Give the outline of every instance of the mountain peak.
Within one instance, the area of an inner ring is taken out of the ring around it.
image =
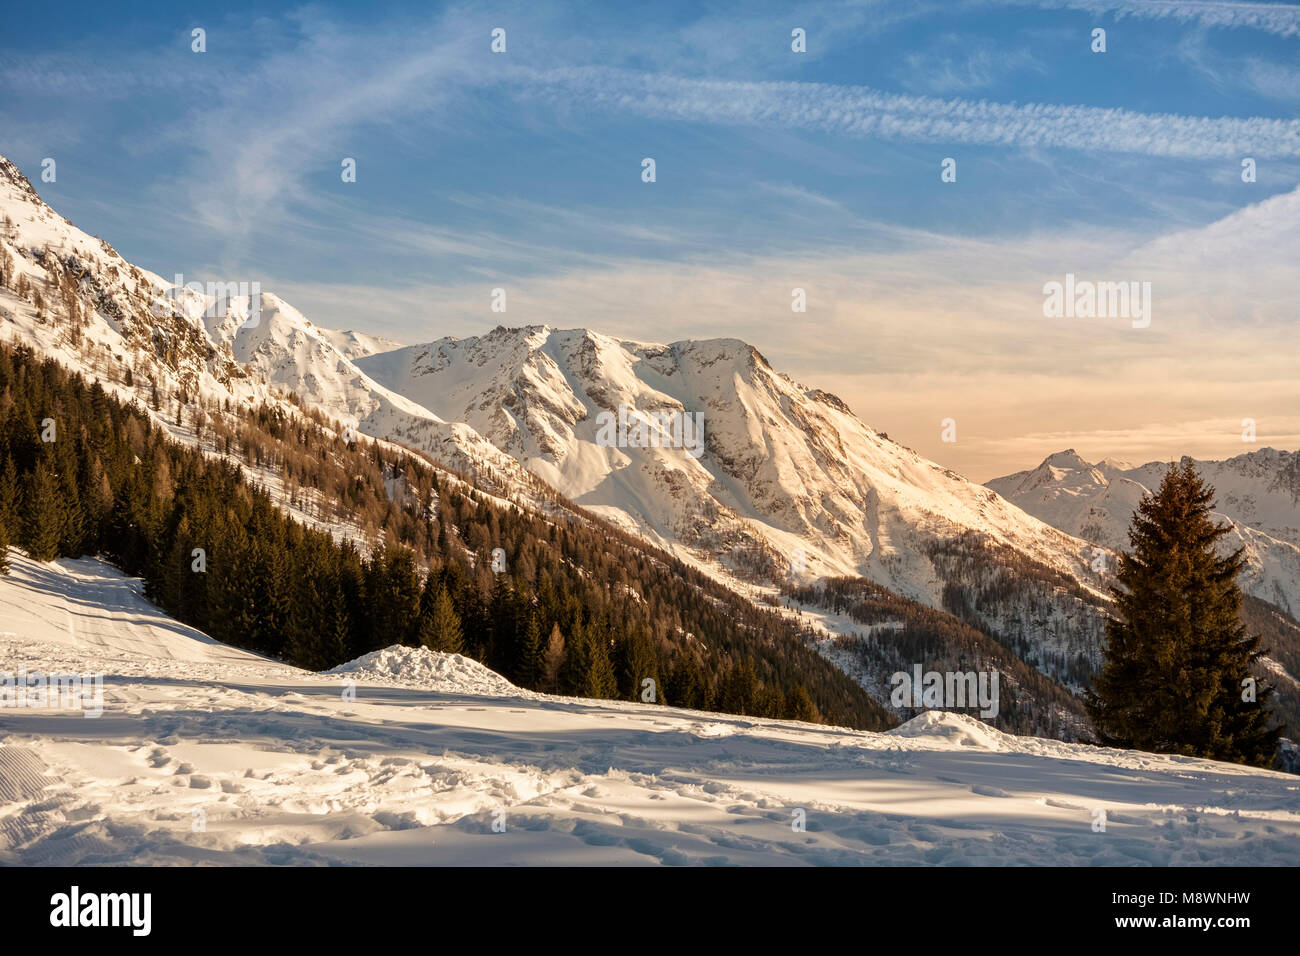
[[[44,205],[32,184],[13,162],[0,155],[0,180],[11,184],[37,204]]]
[[[1126,471],[1134,469],[1136,465],[1129,461],[1111,456],[1105,458],[1098,463],[1098,467],[1106,470],[1115,471]]]
[[[1063,468],[1091,468],[1092,464],[1083,459],[1072,447],[1052,454],[1045,458],[1041,465]]]

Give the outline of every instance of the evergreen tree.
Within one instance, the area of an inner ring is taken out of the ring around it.
[[[544,671],[544,649],[542,644],[540,627],[537,615],[535,611],[530,614],[522,637],[517,646],[514,664],[511,677],[518,686],[534,689],[538,687],[542,679]]]
[[[709,687],[699,662],[693,654],[689,652],[677,655],[668,674],[667,685],[667,696],[677,706],[693,709],[706,710],[711,709],[712,703]]]
[[[336,586],[332,588],[326,596],[321,637],[323,646],[321,657],[326,660],[325,668],[353,659],[351,655],[352,631],[347,593],[342,584],[342,574],[335,578]]]
[[[591,646],[587,632],[580,619],[576,619],[566,640],[564,659],[558,678],[560,692],[567,695],[583,697],[588,696],[588,688],[592,670]]]
[[[1242,596],[1235,580],[1243,564],[1241,550],[1220,558],[1214,545],[1230,530],[1213,521],[1214,494],[1187,461],[1181,468],[1171,465],[1155,495],[1145,496],[1134,516],[1129,535],[1132,551],[1120,556],[1117,576],[1115,616],[1108,621],[1106,659],[1085,701],[1100,741],[1109,746],[1188,755],[1266,766],[1273,760],[1279,729],[1268,730],[1270,715],[1265,705],[1272,687],[1251,694],[1242,691],[1262,653],[1258,636],[1249,635],[1240,619]]]
[[[426,593],[436,588],[431,599],[426,602],[427,612],[422,613],[419,624],[419,634],[421,643],[430,650],[448,653],[461,653],[463,649],[463,638],[460,620],[445,586],[433,580],[432,574],[426,585]]]
[[[407,547],[389,546],[382,553],[375,556],[367,567],[366,584],[366,601],[370,618],[371,650],[398,644],[415,644],[418,639],[419,606],[421,590],[412,552]]]
[[[584,696],[599,699],[611,699],[618,695],[618,683],[610,655],[609,641],[602,633],[598,632],[589,636],[588,676],[585,682]]]
[[[619,671],[621,696],[634,700],[640,700],[644,681],[648,679],[653,681],[656,688],[656,702],[665,703],[665,692],[660,680],[657,656],[648,638],[638,629],[634,629],[618,646]]]
[[[486,658],[491,635],[491,629],[488,611],[478,584],[467,575],[452,573],[464,583],[455,591],[448,591],[454,597],[453,601],[456,611],[460,618],[463,635],[463,653],[482,663]]]
[[[326,619],[330,632],[329,641],[338,643],[340,654],[335,664],[355,659],[366,652],[364,627],[362,627],[364,591],[364,569],[361,557],[355,546],[346,541],[335,553],[332,563],[335,586],[331,594]]]
[[[485,653],[485,662],[500,673],[510,670],[516,654],[517,607],[515,591],[505,573],[496,573],[494,577],[489,595],[487,616],[490,629],[490,637]]]
[[[11,534],[8,523],[3,517],[0,517],[0,576],[4,576],[8,575],[10,569],[8,557],[8,551],[11,539]]]
[[[328,637],[328,631],[322,631],[317,611],[329,600],[322,592],[316,574],[303,574],[297,578],[294,604],[288,623],[289,636],[285,646],[285,659],[292,665],[315,671],[326,670],[335,663],[337,650],[330,647],[323,638]]]
[[[59,542],[63,532],[62,512],[57,489],[57,475],[42,455],[26,488],[21,543],[32,559],[43,562],[51,561],[59,556]]]
[[[91,457],[88,462],[86,473],[86,486],[82,497],[86,515],[86,534],[89,547],[99,540],[102,535],[104,526],[110,516],[114,498],[113,490],[98,457]]]
[[[289,633],[293,583],[290,572],[290,559],[282,541],[277,541],[275,534],[263,533],[252,536],[249,560],[253,570],[252,604],[255,617],[253,639],[264,652],[271,656],[282,659]]]
[[[785,696],[779,688],[768,684],[760,684],[755,696],[753,708],[753,715],[767,718],[780,718],[785,716],[787,705]]]
[[[747,660],[731,667],[723,678],[719,694],[718,706],[722,712],[743,715],[754,715],[756,701],[759,689],[756,675],[752,666]]]
[[[155,555],[145,576],[145,595],[166,609],[172,615],[188,621],[190,608],[186,599],[186,575],[190,573],[190,558],[183,541],[189,539],[187,519],[182,513],[176,530],[170,533],[171,543],[167,545],[160,541],[160,548]]]
[[[261,610],[256,603],[255,591],[257,572],[249,558],[250,550],[248,538],[243,529],[238,527],[231,530],[220,552],[214,550],[208,573],[216,575],[213,584],[213,636],[226,642],[259,651],[267,650],[257,642]]]
[[[75,465],[74,455],[66,450],[71,443],[63,442],[58,457],[58,495],[60,502],[60,519],[61,529],[58,547],[60,556],[81,557],[87,549],[89,537],[87,517],[81,501],[82,492]]]
[[[807,690],[806,686],[798,683],[789,694],[785,695],[785,711],[784,716],[790,719],[815,723],[820,722],[820,715]]]

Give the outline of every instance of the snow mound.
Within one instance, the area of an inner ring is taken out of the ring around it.
[[[330,674],[345,674],[359,679],[382,681],[439,692],[497,696],[516,696],[525,693],[502,676],[479,663],[459,654],[430,651],[426,648],[394,645],[367,654],[323,673]]]
[[[887,732],[891,735],[914,738],[924,738],[928,741],[941,740],[954,745],[998,751],[1007,749],[1008,741],[1003,733],[968,715],[959,713],[930,710]]]

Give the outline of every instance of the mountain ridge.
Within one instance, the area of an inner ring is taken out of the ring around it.
[[[1245,591],[1276,605],[1293,617],[1300,613],[1300,475],[1300,451],[1289,452],[1265,446],[1224,460],[1200,460],[1184,455],[1179,462],[1191,462],[1216,492],[1216,514],[1231,530],[1220,546],[1227,550],[1243,548],[1246,562],[1242,580]],[[1111,550],[1123,549],[1130,519],[1144,495],[1155,490],[1169,463],[1154,461],[1139,465],[1107,459],[1091,464],[1070,450],[1049,455],[1037,467],[988,481],[986,485],[1030,513],[1067,532]]]

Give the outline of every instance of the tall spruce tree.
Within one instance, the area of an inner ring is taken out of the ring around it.
[[[540,626],[536,610],[529,613],[523,635],[516,649],[512,677],[517,685],[527,688],[536,689],[541,682],[544,668],[543,649]]]
[[[422,601],[422,610],[419,623],[419,637],[422,644],[430,650],[451,653],[460,653],[464,650],[461,622],[445,586],[430,576],[426,584],[426,594],[430,595],[427,601]]]
[[[1229,531],[1213,521],[1214,490],[1202,481],[1189,460],[1180,467],[1171,465],[1156,493],[1143,497],[1129,532],[1132,550],[1120,557],[1114,594],[1117,607],[1107,626],[1108,645],[1103,667],[1085,701],[1099,739],[1106,745],[1267,766],[1272,762],[1280,729],[1269,730],[1270,715],[1266,706],[1272,688],[1255,689],[1252,665],[1263,655],[1258,637],[1248,634],[1240,619],[1242,594],[1235,580],[1243,564],[1241,551],[1220,557],[1215,546]]]
[[[38,462],[31,481],[27,484],[23,511],[24,523],[20,540],[30,556],[35,560],[42,562],[52,561],[59,556],[59,542],[63,532],[62,506],[57,489],[57,474],[47,462],[47,457],[42,457]]]
[[[330,636],[328,630],[322,628],[315,612],[328,605],[329,598],[322,591],[322,582],[317,574],[298,575],[294,582],[294,608],[287,621],[288,637],[285,646],[285,659],[293,665],[311,670],[324,670],[330,667],[337,658],[338,649],[329,646],[325,640]]]
[[[820,715],[806,688],[803,684],[797,684],[789,694],[785,695],[785,716],[791,719],[815,723],[820,721]]]
[[[4,576],[8,574],[10,569],[8,557],[8,552],[11,540],[11,533],[7,519],[3,512],[3,508],[0,508],[0,576]]]
[[[485,651],[485,662],[492,668],[501,672],[507,671],[512,665],[516,652],[515,648],[518,610],[515,591],[505,573],[496,573],[493,579],[487,603],[487,618],[490,630],[488,645]]]
[[[412,552],[406,547],[390,544],[381,552],[375,555],[366,567],[366,597],[371,635],[371,649],[377,649],[396,644],[415,644],[419,642],[418,624],[421,587]]]
[[[598,699],[608,699],[616,697],[618,692],[617,678],[611,658],[609,641],[601,629],[597,629],[588,635],[588,674],[585,684],[585,696]]]
[[[742,715],[753,715],[759,690],[758,679],[751,663],[746,660],[732,665],[722,679],[719,694],[718,706],[723,712]]]
[[[662,685],[658,671],[658,661],[648,637],[638,628],[634,628],[616,644],[616,656],[620,695],[633,700],[641,699],[644,683],[647,679],[653,682],[656,702],[664,703]]]
[[[590,696],[588,692],[588,684],[592,668],[591,646],[587,630],[580,618],[575,620],[566,639],[564,659],[559,671],[558,680],[560,694],[583,697]]]

